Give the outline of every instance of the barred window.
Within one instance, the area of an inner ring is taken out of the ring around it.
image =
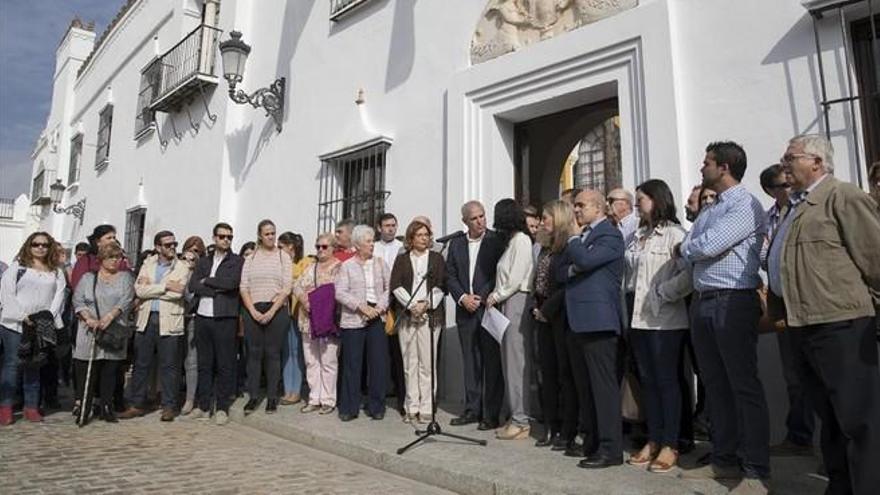
[[[620,143],[619,130],[615,118],[611,118],[591,130],[577,145],[578,153],[578,158],[574,168],[574,185],[578,188],[599,190],[604,196],[608,191],[622,186],[622,174],[620,158]]]
[[[132,266],[134,266],[139,256],[143,246],[143,241],[145,222],[146,208],[140,207],[129,210],[126,214],[126,219],[124,245],[125,252]]]
[[[338,221],[349,218],[368,225],[375,225],[378,218],[384,211],[385,202],[390,193],[385,190],[385,168],[387,160],[387,150],[392,142],[385,138],[379,138],[350,149],[322,156],[322,162],[320,174],[318,215],[317,224],[318,232],[332,231]]]
[[[68,176],[68,180],[67,184],[70,185],[79,182],[83,143],[83,133],[77,133],[71,141],[71,146]]]
[[[161,64],[159,60],[155,60],[148,65],[142,72],[138,97],[137,108],[137,112],[135,116],[135,139],[139,138],[148,131],[154,129],[153,125],[155,113],[150,107],[151,103],[155,100],[158,95],[161,76]]]
[[[96,159],[95,164],[96,169],[101,169],[106,166],[109,162],[110,141],[111,135],[113,108],[112,104],[107,104],[101,111],[99,115],[99,123],[97,141]]]

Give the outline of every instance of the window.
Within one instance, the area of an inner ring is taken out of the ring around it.
[[[125,229],[124,248],[127,256],[133,267],[139,256],[143,246],[143,241],[145,222],[146,208],[135,208],[127,212]]]
[[[880,43],[877,37],[880,30],[880,15],[875,15],[873,19],[867,18],[854,22],[852,26],[852,36],[854,65],[858,87],[858,92],[862,100],[860,105],[862,116],[862,126],[864,138],[866,162],[870,168],[871,163],[880,161],[880,61],[877,49]]]
[[[352,151],[345,151],[323,156],[319,187],[318,232],[332,231],[338,221],[349,218],[368,225],[375,225],[377,219],[384,211],[385,201],[390,193],[385,190],[385,175],[386,153],[391,142],[383,137],[358,146]]]
[[[330,0],[330,21],[336,21],[347,14],[360,6],[369,2],[371,0]]]
[[[620,139],[616,116],[593,128],[577,145],[578,155],[577,161],[574,167],[574,186],[581,189],[593,189],[601,191],[603,195],[612,189],[622,186],[622,173],[620,159]]]
[[[77,133],[71,141],[71,146],[69,167],[68,174],[68,185],[74,184],[79,181],[81,163],[83,142],[83,134]]]
[[[31,200],[32,204],[40,203],[46,195],[45,172],[44,166],[42,162],[38,168],[39,171],[32,180],[32,189]]]
[[[154,129],[153,127],[155,112],[149,107],[158,95],[161,73],[161,64],[156,61],[152,61],[142,72],[135,119],[135,139],[139,138],[147,132]]]
[[[96,159],[95,164],[96,169],[103,169],[109,162],[109,157],[111,133],[112,124],[113,106],[109,104],[99,113],[99,123],[97,141]]]

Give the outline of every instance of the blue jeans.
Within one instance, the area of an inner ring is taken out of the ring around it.
[[[682,407],[681,390],[678,374],[678,367],[685,335],[688,330],[644,330],[632,329],[629,334],[638,369],[648,428],[649,440],[661,446],[676,448],[678,444],[681,412]]]
[[[300,394],[303,379],[303,375],[301,353],[301,338],[299,329],[295,319],[291,318],[291,323],[287,333],[285,342],[282,348],[282,358],[283,368],[282,373],[285,395]]]
[[[0,351],[0,406],[9,406],[13,405],[16,391],[19,367],[18,350],[22,334],[4,327],[0,327],[0,343],[2,343],[2,351]],[[38,408],[40,397],[40,368],[24,367],[22,371],[24,399],[24,407]]]

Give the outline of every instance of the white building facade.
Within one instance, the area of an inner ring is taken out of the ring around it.
[[[743,144],[751,161],[744,181],[757,195],[759,170],[779,160],[789,138],[800,133],[828,133],[836,147],[836,176],[863,185],[870,160],[879,160],[876,60],[861,38],[867,18],[880,12],[877,1],[773,0],[221,0],[128,0],[105,34],[96,42],[94,33],[72,26],[59,48],[52,108],[46,130],[47,143],[35,152],[34,179],[44,172],[43,189],[57,177],[66,187],[60,207],[86,200],[83,218],[54,214],[42,188],[34,194],[43,227],[69,246],[81,240],[99,223],[115,224],[128,252],[148,247],[153,234],[161,229],[208,239],[214,222],[227,221],[236,229],[236,246],[255,237],[256,222],[271,217],[280,229],[303,233],[307,241],[345,216],[368,222],[381,210],[394,212],[405,226],[415,214],[429,215],[438,234],[461,229],[459,206],[474,198],[488,205],[507,196],[538,204],[555,197],[565,185],[634,186],[651,177],[665,180],[682,200],[699,179],[699,166],[708,142],[730,139]],[[235,29],[252,48],[239,88],[250,92],[285,77],[285,99],[280,132],[265,111],[230,100],[217,46]],[[820,18],[809,11],[831,6]],[[565,179],[565,166],[577,169]]]

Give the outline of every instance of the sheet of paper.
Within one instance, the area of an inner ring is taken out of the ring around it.
[[[510,323],[509,319],[502,313],[494,307],[493,307],[484,312],[481,324],[490,334],[494,338],[501,344],[505,333]]]

